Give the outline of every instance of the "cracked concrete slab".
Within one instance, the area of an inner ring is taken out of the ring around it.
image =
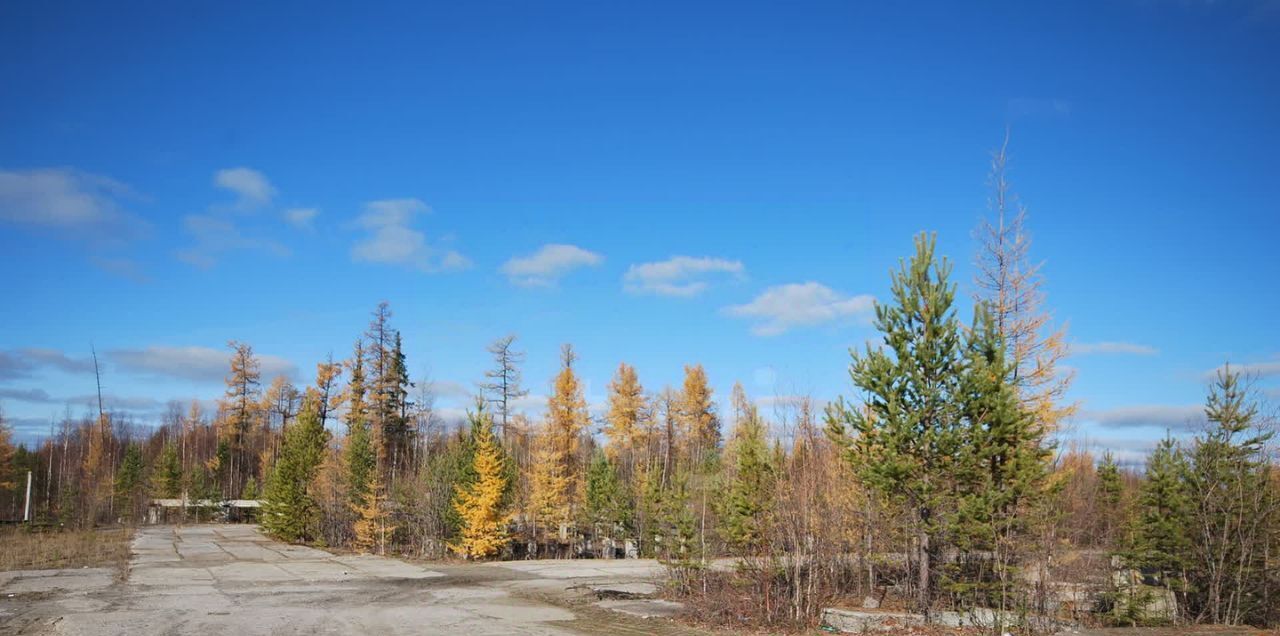
[[[486,565],[423,565],[377,556],[334,555],[319,549],[277,543],[248,525],[204,525],[177,527],[148,527],[137,530],[125,578],[110,569],[53,570],[0,573],[0,633],[85,635],[227,633],[237,636],[373,633],[384,634],[530,634],[546,636],[581,633],[617,633],[615,620],[636,619],[602,617],[598,610],[579,615],[589,607],[555,600],[588,593],[582,583],[646,581],[661,575],[661,567],[651,562],[601,561],[532,561]],[[662,625],[646,625],[624,633],[658,633]]]

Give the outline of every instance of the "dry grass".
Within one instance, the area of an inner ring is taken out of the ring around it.
[[[127,564],[132,530],[116,528],[85,530],[31,529],[20,526],[0,527],[0,571],[114,566],[122,568]]]

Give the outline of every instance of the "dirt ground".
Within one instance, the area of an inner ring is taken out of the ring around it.
[[[143,528],[136,533],[127,570],[92,568],[0,572],[0,634],[178,634],[291,635],[371,633],[384,634],[538,634],[654,634],[687,635],[703,633],[661,618],[638,618],[600,607],[589,587],[603,583],[642,585],[655,582],[662,572],[652,561],[529,561],[480,565],[420,565],[374,556],[337,556],[320,550],[274,542],[245,524]]]

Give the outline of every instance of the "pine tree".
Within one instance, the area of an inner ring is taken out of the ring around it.
[[[586,481],[585,514],[587,526],[593,529],[603,529],[604,536],[615,540],[625,538],[630,529],[632,516],[631,503],[626,490],[620,481],[617,469],[604,452],[596,451],[588,470]]]
[[[348,494],[353,505],[363,505],[368,495],[370,487],[376,473],[376,452],[373,446],[369,424],[357,420],[351,424],[346,443],[343,448],[345,469],[348,488]]]
[[[474,439],[473,468],[476,478],[472,483],[457,486],[453,505],[462,522],[459,541],[450,544],[451,548],[464,557],[470,559],[481,559],[497,553],[508,543],[507,526],[510,516],[504,512],[504,503],[509,484],[505,458],[493,435],[491,422],[488,414],[480,414],[482,419]]]
[[[999,609],[996,631],[1003,631],[1006,612],[1030,600],[1026,590],[1018,589],[1015,564],[1021,541],[1027,533],[1030,508],[1043,502],[1051,452],[1045,441],[1044,425],[1023,403],[1014,384],[1012,366],[1005,352],[1003,339],[985,302],[976,307],[973,326],[968,333],[960,397],[964,424],[957,465],[958,509],[952,523],[952,535],[962,549],[991,554],[991,558],[980,561],[993,575],[955,578],[953,591],[974,591],[978,603]]]
[[[409,390],[413,385],[410,381],[400,332],[394,330],[387,377],[382,383],[383,389],[389,393],[389,398],[385,403],[389,410],[385,420],[388,462],[391,462],[393,482],[396,472],[402,467],[411,463],[412,439],[412,430],[409,425]]]
[[[245,500],[256,500],[260,494],[257,481],[251,476],[247,480],[241,493],[239,498]]]
[[[698,520],[692,508],[686,471],[678,471],[672,475],[670,487],[663,490],[660,496],[660,540],[657,551],[659,561],[669,567],[677,585],[688,589],[692,574],[702,566],[704,553],[698,540]]]
[[[1217,372],[1207,400],[1204,414],[1213,427],[1195,440],[1190,453],[1186,491],[1189,501],[1191,559],[1189,600],[1193,614],[1203,616],[1215,623],[1239,624],[1265,615],[1274,609],[1261,604],[1267,585],[1269,551],[1280,516],[1280,506],[1272,479],[1273,469],[1266,456],[1273,431],[1258,429],[1258,407],[1240,373],[1227,366]]]
[[[662,473],[657,468],[646,468],[636,477],[636,535],[639,541],[640,554],[648,559],[656,556],[662,534],[664,491]]]
[[[153,475],[153,490],[159,498],[177,498],[182,494],[183,474],[181,463],[175,445],[171,442],[165,445],[157,461],[157,467]]]
[[[1097,469],[1098,487],[1099,500],[1103,507],[1101,511],[1103,536],[1105,544],[1115,545],[1117,534],[1124,525],[1127,515],[1127,511],[1124,499],[1124,487],[1121,477],[1119,468],[1111,451],[1105,451]]]
[[[754,408],[750,408],[738,422],[731,437],[728,454],[731,471],[723,496],[721,516],[724,538],[732,548],[749,555],[758,552],[765,542],[769,515],[773,509],[774,487],[778,465],[767,444],[764,424]]]
[[[323,458],[330,437],[320,420],[318,410],[318,395],[314,392],[308,392],[296,424],[285,437],[280,456],[266,484],[264,498],[262,525],[268,532],[287,542],[301,542],[315,538],[318,508],[315,496],[311,491],[311,485]]]
[[[916,254],[892,279],[893,304],[877,304],[875,324],[891,353],[880,347],[853,354],[850,375],[853,384],[867,394],[866,411],[837,401],[828,418],[834,436],[846,439],[851,446],[850,461],[865,458],[855,464],[867,484],[902,502],[910,513],[916,538],[915,573],[916,610],[929,613],[935,587],[932,563],[945,529],[946,509],[953,481],[951,473],[963,438],[960,410],[954,398],[958,393],[963,367],[959,327],[952,308],[956,288],[947,281],[952,267],[946,259],[934,260],[935,238],[923,235],[916,237]]]
[[[1188,468],[1185,456],[1172,437],[1166,436],[1148,457],[1145,476],[1139,495],[1141,547],[1136,556],[1137,565],[1157,570],[1165,584],[1176,591],[1181,589],[1181,577],[1186,568],[1186,560],[1189,543],[1187,530],[1191,525],[1184,483]]]
[[[141,448],[136,444],[130,444],[127,448],[121,461],[115,477],[115,494],[122,500],[128,504],[128,521],[132,522],[140,507],[145,490],[144,466]]]

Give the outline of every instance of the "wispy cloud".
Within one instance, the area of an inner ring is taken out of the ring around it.
[[[152,346],[140,349],[118,349],[107,351],[104,356],[123,371],[143,375],[177,378],[202,382],[219,382],[229,373],[230,353],[226,350],[197,346],[178,347],[164,346]],[[272,377],[278,375],[297,377],[298,369],[292,362],[276,356],[257,354],[262,377]]]
[[[0,388],[0,399],[9,399],[15,401],[37,404],[51,404],[86,405],[96,407],[98,399],[96,394],[86,394],[67,397],[56,397],[39,388],[24,389]],[[109,411],[154,412],[160,409],[163,403],[151,397],[136,397],[120,396],[108,393],[101,396],[104,409]]]
[[[194,245],[177,251],[176,256],[184,262],[203,269],[208,269],[215,265],[219,257],[228,252],[240,250],[257,251],[279,257],[286,257],[290,255],[290,250],[282,244],[272,239],[255,237],[246,235],[239,225],[229,218],[212,214],[193,214],[183,218],[183,228],[195,241]]]
[[[709,285],[708,279],[716,275],[729,275],[741,277],[746,269],[740,261],[709,257],[674,256],[666,260],[631,265],[624,276],[624,288],[631,293],[646,293],[666,296],[687,297],[695,296],[705,291]]]
[[[55,168],[18,171],[0,170],[0,224],[10,224],[85,246],[90,262],[107,272],[136,280],[145,279],[136,261],[113,254],[149,236],[151,225],[124,208],[125,201],[142,199],[128,186],[117,180],[68,168]]]
[[[183,230],[193,239],[194,244],[176,251],[175,256],[180,260],[198,268],[210,269],[227,253],[237,251],[252,251],[283,258],[291,255],[291,249],[269,236],[260,219],[256,223],[246,217],[255,217],[260,208],[271,203],[277,192],[275,188],[262,172],[246,167],[220,169],[214,174],[213,182],[216,187],[235,193],[236,199],[231,205],[213,204],[208,206],[204,212],[183,217]],[[287,213],[284,220],[292,222]]]
[[[19,378],[28,376],[33,368],[31,362],[14,352],[8,351],[0,351],[0,380],[6,380]]]
[[[351,255],[352,261],[402,266],[429,273],[462,269],[470,266],[470,260],[457,251],[429,245],[426,235],[412,226],[415,218],[430,211],[429,207],[417,198],[372,201],[365,204],[363,212],[355,221],[356,226],[365,231],[366,235],[352,246]]]
[[[460,404],[470,406],[473,397],[475,392],[458,382],[449,380],[434,380],[429,383],[429,390],[437,397],[445,399]]]
[[[50,403],[54,401],[52,397],[45,390],[37,388],[21,389],[16,388],[0,387],[0,399],[4,399],[32,403]]]
[[[40,365],[51,367],[67,373],[88,373],[93,371],[93,362],[90,356],[78,357],[72,357],[61,351],[47,348],[24,348],[17,351],[24,357]]]
[[[1105,341],[1093,343],[1073,343],[1070,347],[1070,355],[1109,354],[1155,355],[1160,351],[1154,347],[1140,344],[1124,342]]]
[[[1275,361],[1269,361],[1239,364],[1235,363],[1227,363],[1205,372],[1202,377],[1207,380],[1213,380],[1221,372],[1226,370],[1228,366],[1232,372],[1238,373],[1247,378],[1267,378],[1280,375],[1280,360]]]
[[[760,336],[772,336],[781,334],[795,327],[812,326],[848,318],[868,317],[874,309],[875,299],[869,295],[846,296],[816,282],[808,282],[769,287],[749,303],[727,307],[724,311],[730,316],[752,320],[751,332]]]
[[[314,229],[314,221],[320,211],[316,208],[292,208],[284,211],[283,216],[286,221],[295,228],[309,231]]]
[[[45,369],[53,369],[67,373],[87,373],[93,370],[92,360],[88,357],[74,358],[54,349],[40,348],[22,348],[10,350],[0,350],[0,379],[13,379],[30,377],[37,371]]]
[[[214,184],[218,187],[229,191],[237,195],[236,207],[242,210],[251,209],[269,204],[275,196],[277,191],[263,173],[248,167],[237,167],[218,170],[214,176]]]
[[[1105,428],[1142,428],[1165,429],[1176,431],[1184,431],[1195,430],[1204,423],[1203,405],[1136,405],[1102,410],[1090,410],[1081,412],[1080,420],[1093,422]]]
[[[550,286],[555,285],[558,280],[572,270],[584,267],[597,266],[605,260],[602,255],[574,245],[562,244],[545,244],[531,255],[511,258],[501,266],[501,270],[513,284],[527,287]]]

